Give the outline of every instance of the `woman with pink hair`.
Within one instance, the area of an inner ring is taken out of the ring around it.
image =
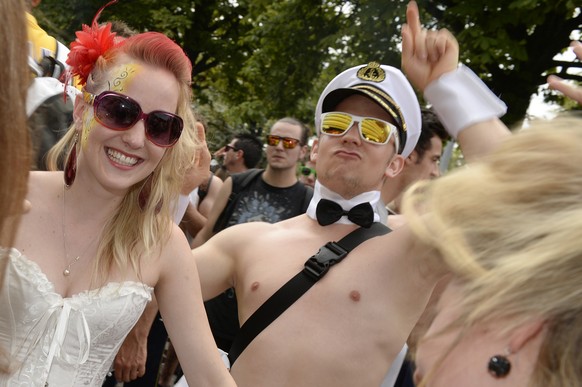
[[[235,385],[220,358],[212,338],[202,303],[197,269],[183,234],[173,223],[170,215],[177,200],[185,171],[194,164],[208,168],[209,156],[202,132],[191,112],[191,63],[178,45],[162,34],[148,31],[117,42],[109,24],[97,25],[98,12],[91,26],[83,26],[71,48],[68,63],[83,89],[75,101],[73,125],[48,157],[50,166],[64,165],[64,171],[34,172],[30,174],[28,197],[33,207],[23,218],[12,248],[4,259],[6,272],[0,298],[3,312],[0,318],[0,346],[8,351],[10,375],[0,377],[0,385],[11,384],[42,386],[101,386],[122,342],[155,294],[159,308],[191,385],[210,386]],[[131,371],[136,377],[144,373],[143,368]]]

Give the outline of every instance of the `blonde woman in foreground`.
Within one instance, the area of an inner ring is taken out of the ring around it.
[[[582,118],[572,115],[542,123],[536,122],[532,130],[524,130],[512,138],[481,164],[458,172],[436,182],[421,184],[406,197],[405,211],[414,233],[430,246],[436,248],[454,275],[437,306],[436,316],[424,339],[419,344],[416,356],[417,368],[415,379],[420,386],[468,385],[473,386],[529,386],[550,387],[582,385],[582,290],[582,151]],[[582,104],[582,89],[552,75],[548,77],[549,86]],[[573,40],[571,47],[578,58],[582,60],[582,43]],[[424,211],[431,211],[430,216],[421,216]]]
[[[36,172],[30,174],[28,198],[33,205],[29,213],[24,215],[7,263],[4,284],[0,296],[0,346],[8,351],[11,375],[0,377],[0,385],[58,386],[87,386],[100,387],[124,338],[138,319],[154,292],[166,325],[191,386],[233,386],[234,382],[221,361],[212,338],[201,299],[197,268],[191,259],[189,246],[180,229],[172,223],[171,214],[183,181],[184,172],[192,163],[192,155],[198,153],[195,163],[209,164],[203,130],[193,133],[196,124],[191,109],[191,63],[178,45],[162,34],[151,32],[136,35],[120,42],[110,30],[110,24],[99,26],[97,16],[90,27],[85,25],[72,45],[68,61],[84,88],[75,101],[73,125],[54,151],[51,159],[53,167],[58,157],[63,156],[64,171]],[[144,370],[134,369],[132,375],[139,376]]]
[[[506,141],[500,148],[482,162],[433,182],[417,186],[406,198],[405,211],[414,234],[438,251],[454,274],[436,308],[436,316],[424,338],[419,341],[416,357],[417,369],[415,379],[420,386],[581,386],[582,381],[582,231],[582,123],[580,119],[568,118],[551,121],[538,128],[523,130]]]

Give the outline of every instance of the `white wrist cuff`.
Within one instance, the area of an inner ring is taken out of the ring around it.
[[[462,130],[474,124],[504,115],[508,109],[505,103],[498,98],[487,87],[476,74],[471,71],[468,67],[461,65],[454,71],[445,74],[428,85],[424,92],[424,97],[433,107],[435,112],[451,136],[455,139]]]

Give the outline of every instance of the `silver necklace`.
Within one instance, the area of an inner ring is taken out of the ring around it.
[[[65,259],[67,260],[69,259],[67,246],[66,239],[65,222],[66,216],[65,190],[64,185],[63,187],[63,208],[62,225],[63,247],[65,255]],[[69,262],[62,272],[63,276],[68,277],[71,273],[71,266],[78,262],[82,256],[86,253],[90,246],[93,244],[94,240],[92,240],[83,250],[82,252]]]

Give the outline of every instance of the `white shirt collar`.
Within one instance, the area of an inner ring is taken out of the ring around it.
[[[313,196],[306,212],[309,217],[316,220],[316,211],[317,205],[322,198],[334,201],[340,205],[344,211],[348,211],[356,205],[366,202],[370,203],[374,211],[374,222],[380,221],[380,216],[378,210],[378,205],[383,206],[380,202],[381,194],[379,190],[365,192],[350,199],[345,199],[338,194],[325,187],[319,181],[315,181]],[[355,224],[348,220],[347,216],[342,216],[337,223],[344,224]]]

